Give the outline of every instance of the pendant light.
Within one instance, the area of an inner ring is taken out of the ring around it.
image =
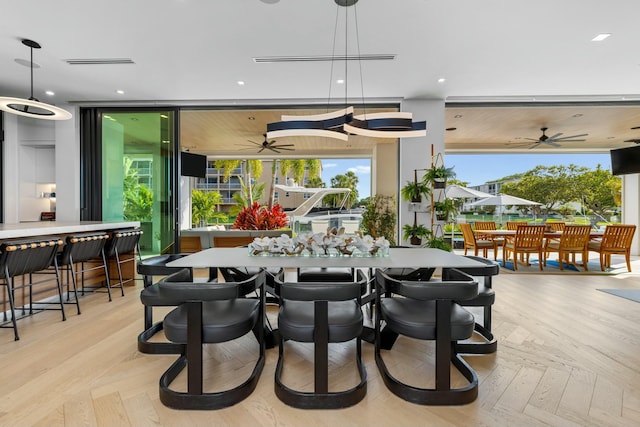
[[[354,116],[354,107],[345,105],[345,109],[322,114],[303,116],[281,116],[281,122],[267,123],[267,137],[304,136],[321,136],[339,139],[347,142],[349,134],[371,137],[388,138],[399,138],[418,137],[426,135],[426,122],[413,122],[412,114],[408,112],[391,112],[366,114]],[[359,0],[334,0],[338,7],[353,7]],[[347,76],[346,64],[348,63],[347,40],[346,32],[347,24],[347,15],[345,11],[345,81]],[[332,71],[335,57],[335,32],[337,28],[337,17],[334,32],[334,50],[332,58]],[[357,13],[355,13],[356,37],[358,40],[357,22]],[[362,86],[362,68],[359,58],[360,76]],[[345,104],[347,96],[347,88],[345,83]],[[360,57],[359,43],[357,39],[358,51],[358,58]],[[362,94],[364,107],[364,92]]]
[[[0,110],[14,114],[33,118],[49,120],[66,120],[72,117],[71,113],[65,110],[55,106],[41,102],[33,96],[33,49],[40,49],[41,47],[37,42],[27,39],[23,39],[21,43],[30,48],[31,56],[30,64],[31,76],[31,90],[30,97],[27,99],[8,97],[0,97]]]

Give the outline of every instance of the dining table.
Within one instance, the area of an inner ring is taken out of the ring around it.
[[[482,267],[482,263],[454,253],[434,248],[389,248],[388,255],[368,256],[325,256],[281,255],[277,256],[267,255],[251,255],[248,247],[225,248],[218,248],[214,247],[182,257],[167,263],[167,267],[190,268],[238,267],[285,268],[326,267],[371,268],[431,268]]]
[[[388,254],[373,256],[325,256],[281,255],[277,256],[269,255],[251,255],[249,247],[219,248],[214,247],[179,258],[167,263],[167,267],[206,269],[210,269],[218,267],[279,268],[292,269],[308,267],[340,267],[373,269],[378,268],[459,268],[486,267],[483,263],[461,255],[435,248],[389,248]],[[272,347],[276,341],[277,330],[267,330],[267,347]],[[374,330],[365,326],[362,339],[372,343],[374,339]],[[375,297],[370,289],[369,295],[362,300],[363,305]]]

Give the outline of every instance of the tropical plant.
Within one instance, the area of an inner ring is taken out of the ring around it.
[[[403,227],[403,239],[410,241],[412,245],[420,245],[423,238],[430,238],[432,234],[431,230],[430,230],[422,224],[418,224],[414,222],[414,224],[405,224]]]
[[[278,203],[270,209],[265,206],[260,206],[259,202],[255,202],[250,206],[242,209],[237,215],[234,223],[231,228],[242,230],[271,230],[283,228],[287,226],[288,222],[286,214]]]
[[[237,215],[242,209],[247,208],[253,204],[252,200],[259,200],[263,195],[266,184],[263,182],[255,182],[248,186],[242,181],[240,181],[241,187],[241,191],[233,193],[232,197],[236,204],[230,207],[229,212],[232,215]]]
[[[423,246],[426,247],[439,249],[451,252],[452,249],[450,244],[445,240],[443,236],[436,236],[433,234],[428,238]]]
[[[455,177],[454,167],[447,167],[443,165],[438,166],[434,165],[426,171],[423,177],[423,181],[425,184],[437,186],[440,183],[446,183],[447,179]]]
[[[433,203],[434,211],[438,220],[443,221],[447,221],[453,216],[457,215],[457,208],[453,199],[446,198],[441,201],[436,201]]]
[[[152,217],[153,201],[153,194],[151,190],[138,182],[137,171],[132,168],[133,159],[126,157],[123,159],[124,165],[123,193],[123,219],[130,221],[151,221]]]
[[[406,185],[401,188],[401,195],[403,199],[408,202],[416,203],[420,203],[422,199],[422,195],[428,196],[431,192],[431,187],[423,181],[417,181],[407,181]]]
[[[244,184],[248,187],[252,187],[253,178],[258,179],[262,174],[262,161],[257,159],[249,160],[236,160],[229,159],[225,160],[215,160],[214,164],[217,169],[223,170],[223,181],[226,183],[233,173],[233,171],[241,167],[242,163],[245,162],[246,168],[246,172],[245,177],[246,181]],[[247,192],[245,195],[248,201],[248,205],[252,204],[254,199],[252,192]]]
[[[395,196],[387,196],[376,194],[370,198],[362,214],[362,221],[361,228],[364,234],[368,234],[375,238],[384,237],[389,241],[391,245],[395,245],[396,240],[397,214],[396,201]]]
[[[191,199],[192,217],[192,222],[195,226],[207,224],[211,221],[216,219],[224,222],[228,221],[228,217],[225,213],[217,211],[217,207],[222,201],[222,195],[217,191],[211,191],[193,190]]]
[[[344,174],[339,174],[330,179],[331,188],[347,188],[351,190],[347,197],[345,204],[346,207],[350,208],[354,206],[358,200],[359,197],[357,187],[359,179],[353,171],[348,171]],[[341,194],[332,194],[325,197],[323,201],[334,207],[338,207],[345,196]]]

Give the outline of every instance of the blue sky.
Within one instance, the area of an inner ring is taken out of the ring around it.
[[[574,164],[578,166],[585,166],[594,170],[599,163],[602,169],[610,170],[610,153],[596,154],[562,154],[558,153],[550,154],[496,154],[492,153],[467,155],[455,154],[446,154],[445,161],[448,166],[453,166],[456,173],[456,179],[468,182],[471,186],[480,184],[510,175],[527,171],[539,165],[548,166]],[[322,159],[323,169],[322,177],[327,186],[330,186],[330,179],[339,174],[343,174],[351,170],[358,176],[359,180],[358,190],[360,199],[370,196],[371,167],[369,159]]]

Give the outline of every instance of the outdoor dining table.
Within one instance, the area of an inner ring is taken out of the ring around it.
[[[515,236],[517,230],[508,230],[478,230],[474,231],[475,233],[493,237],[511,237]],[[545,231],[544,236],[546,238],[554,238],[559,239],[562,235],[562,231],[553,231]],[[589,236],[590,239],[602,238],[605,232],[596,230],[591,230]]]

